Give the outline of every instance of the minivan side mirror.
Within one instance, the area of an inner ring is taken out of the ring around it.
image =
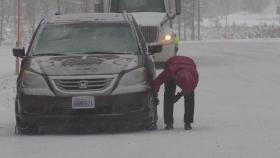
[[[160,53],[162,50],[163,46],[160,44],[148,44],[148,49],[151,54],[153,54]]]
[[[13,48],[13,55],[16,57],[23,58],[25,55],[25,48],[23,47],[21,48]]]
[[[181,13],[181,0],[175,0],[175,3],[176,15],[180,15]]]

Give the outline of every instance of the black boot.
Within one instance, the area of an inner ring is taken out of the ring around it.
[[[192,127],[190,123],[185,123],[184,129],[187,130],[192,130]]]
[[[173,128],[173,124],[166,124],[165,130],[172,130]]]

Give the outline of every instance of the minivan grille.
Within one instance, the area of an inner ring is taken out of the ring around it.
[[[62,90],[67,90],[71,91],[80,90],[78,91],[85,90],[92,90],[96,91],[106,89],[111,83],[113,79],[114,78],[97,78],[93,79],[54,79],[54,81],[57,87]]]
[[[158,27],[154,26],[141,26],[141,30],[144,36],[147,43],[152,43],[157,41],[159,32],[158,29]]]

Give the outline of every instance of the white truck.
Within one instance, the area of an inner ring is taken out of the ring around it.
[[[155,45],[162,44],[163,48],[161,53],[155,54],[155,61],[158,68],[162,67],[167,60],[171,57],[176,55],[175,46],[174,39],[175,41],[175,30],[174,32],[172,21],[176,16],[181,14],[181,5],[180,0],[100,0],[98,4],[102,6],[102,12],[117,12],[117,13],[125,11],[132,14],[140,26],[147,43],[152,45],[155,44]]]
[[[280,0],[275,0],[276,5],[277,7],[277,11],[276,11],[278,16],[279,14],[280,16]]]

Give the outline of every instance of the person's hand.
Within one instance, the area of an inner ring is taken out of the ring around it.
[[[154,95],[153,100],[154,105],[157,105],[155,106],[159,105],[159,101],[160,102],[157,95]]]
[[[183,95],[182,93],[177,93],[175,97],[173,99],[174,104],[175,103],[179,101]]]

